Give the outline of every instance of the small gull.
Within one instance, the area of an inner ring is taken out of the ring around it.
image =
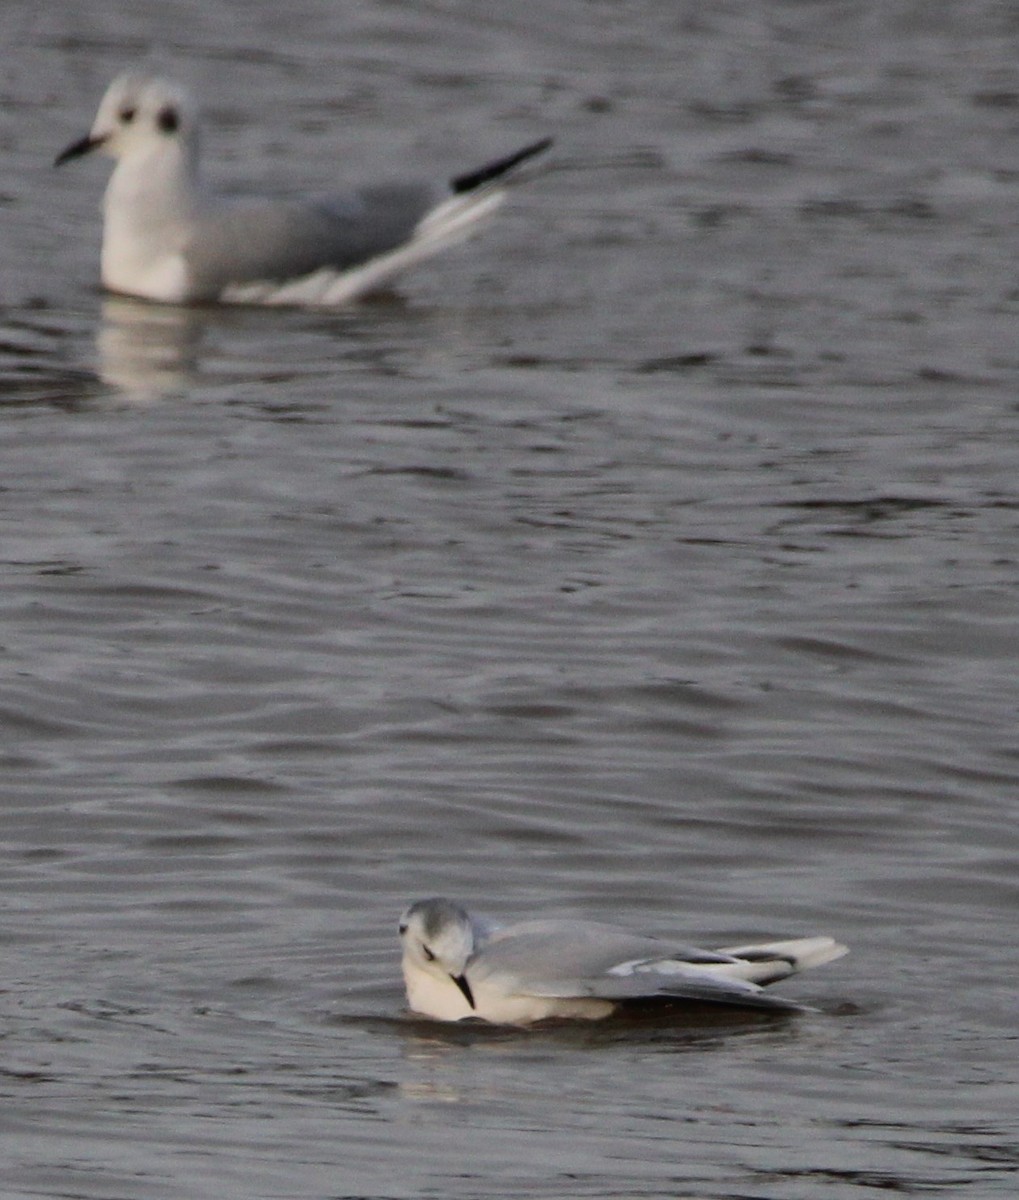
[[[549,1018],[603,1018],[626,1004],[686,1000],[785,1011],[803,1011],[803,1005],[763,993],[763,986],[843,956],[848,948],[825,936],[704,950],[679,945],[654,937],[636,935],[616,926],[583,920],[533,919],[500,927],[477,917],[446,898],[417,901],[404,912],[398,925],[403,949],[402,968],[411,1010],[446,1022],[474,1017],[498,1024],[523,1025]]]
[[[101,273],[103,286],[115,292],[167,303],[225,302],[336,306],[382,287],[405,269],[470,236],[505,198],[501,185],[517,168],[549,147],[551,139],[543,139],[439,186],[421,182],[371,184],[340,194],[288,199],[218,197],[201,184],[198,167],[199,113],[191,95],[177,83],[130,72],[115,79],[103,97],[90,133],[67,147],[56,159],[56,166],[99,148],[117,160],[105,194]]]

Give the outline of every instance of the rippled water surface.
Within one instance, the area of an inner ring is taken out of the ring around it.
[[[1019,20],[1000,2],[825,2],[454,4],[280,4],[98,3],[3,8],[0,369],[0,592],[3,918],[0,924],[0,1178],[4,1197],[173,1200],[365,1197],[690,1197],[765,1200],[884,1195],[1014,1196],[1019,1172],[1019,1090],[1016,1086],[1019,725],[1019,284]],[[108,78],[154,49],[206,99],[209,172],[222,183],[318,188],[375,174],[452,174],[549,132],[558,146],[482,239],[408,276],[397,297],[334,313],[160,308],[99,295],[97,207],[108,167],[89,160],[52,172],[52,155],[86,130]],[[541,910],[611,920],[704,943],[828,932],[852,945],[850,957],[783,987],[818,1010],[795,1020],[688,1012],[671,1020],[512,1031],[438,1026],[405,1015],[394,925],[407,901],[447,893],[501,918]]]

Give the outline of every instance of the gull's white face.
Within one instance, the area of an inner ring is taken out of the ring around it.
[[[129,74],[121,76],[111,84],[101,102],[90,133],[67,147],[54,162],[58,165],[98,149],[115,158],[150,156],[169,150],[186,152],[185,157],[193,161],[197,153],[198,113],[188,94],[180,87],[161,79]]]
[[[114,157],[121,157],[143,148],[171,145],[189,138],[196,126],[196,113],[190,98],[181,88],[161,79],[125,74],[111,84],[100,105],[89,137],[94,147]]]
[[[405,911],[399,923],[399,931],[403,948],[405,967],[410,966],[446,982],[453,981],[472,1005],[473,1001],[464,974],[474,949],[474,935],[471,921],[467,913],[449,901],[437,899],[418,902]]]

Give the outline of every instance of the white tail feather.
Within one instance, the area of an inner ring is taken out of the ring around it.
[[[848,953],[848,948],[829,937],[822,936],[748,945],[723,947],[720,952],[744,961],[719,967],[711,967],[712,972],[723,976],[763,983],[772,981],[825,964]]]

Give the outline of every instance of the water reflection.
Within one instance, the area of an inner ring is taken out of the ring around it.
[[[410,1013],[394,1017],[371,1015],[337,1014],[329,1022],[344,1026],[352,1025],[386,1036],[398,1035],[409,1059],[440,1058],[466,1050],[498,1049],[509,1045],[515,1054],[537,1049],[543,1055],[551,1048],[585,1050],[615,1045],[663,1045],[676,1050],[720,1048],[737,1039],[793,1039],[812,1027],[807,1013],[729,1008],[691,1003],[659,1006],[594,1021],[550,1020],[523,1027],[490,1024],[479,1020],[443,1022],[422,1018]]]
[[[200,309],[151,304],[122,297],[107,297],[103,302],[97,338],[98,372],[103,382],[115,388],[133,402],[151,402],[179,392],[190,384],[196,375],[200,350],[206,323]]]

